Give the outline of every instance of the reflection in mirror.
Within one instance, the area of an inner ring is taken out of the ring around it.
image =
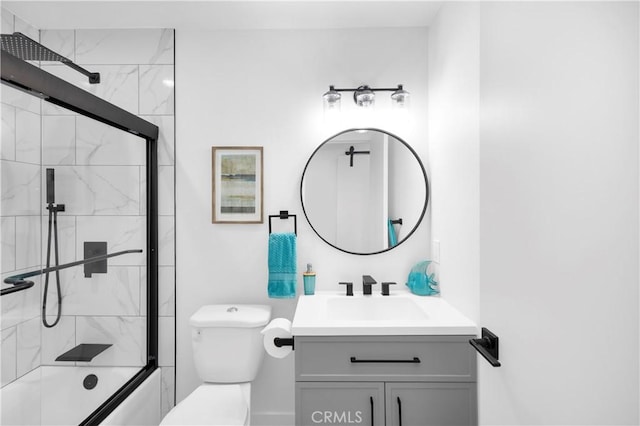
[[[389,250],[406,240],[417,228],[425,213],[429,197],[428,182],[424,166],[415,152],[405,141],[385,131],[374,129],[357,129],[342,132],[330,138],[318,147],[307,162],[301,181],[301,198],[304,212],[309,223],[314,230],[324,241],[338,249],[352,254],[374,254]]]

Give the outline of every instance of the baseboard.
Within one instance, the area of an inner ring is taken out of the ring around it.
[[[294,426],[295,420],[295,412],[258,412],[256,413],[252,413],[251,420],[251,426]]]

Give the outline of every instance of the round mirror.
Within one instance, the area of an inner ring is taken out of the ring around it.
[[[425,169],[417,154],[406,142],[394,135],[378,129],[351,129],[339,133],[322,143],[312,154],[305,167],[301,182],[301,199],[304,213],[310,225],[320,238],[332,246],[342,251],[354,254],[375,254],[390,250],[410,237],[417,228],[425,214],[429,197],[429,188]]]

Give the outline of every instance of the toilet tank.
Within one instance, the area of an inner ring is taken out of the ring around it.
[[[253,381],[259,370],[264,356],[263,337],[260,332],[269,321],[271,314],[271,307],[267,305],[258,305],[227,304],[223,305],[207,305],[202,307],[191,316],[190,323],[192,330],[192,343],[195,367],[199,376],[204,382],[219,383],[237,383]]]

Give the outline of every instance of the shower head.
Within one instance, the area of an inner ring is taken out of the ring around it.
[[[19,32],[16,32],[12,34],[1,34],[1,49],[20,59],[30,61],[43,61],[66,62],[71,62],[70,60],[49,49],[32,39]]]
[[[67,58],[51,50],[34,40],[19,32],[15,32],[12,34],[0,34],[1,44],[1,49],[18,58],[27,61],[60,62],[89,77],[89,83],[93,84],[100,83],[100,73],[92,73],[77,65]]]
[[[55,204],[55,170],[52,168],[46,168],[46,194],[47,204]]]

